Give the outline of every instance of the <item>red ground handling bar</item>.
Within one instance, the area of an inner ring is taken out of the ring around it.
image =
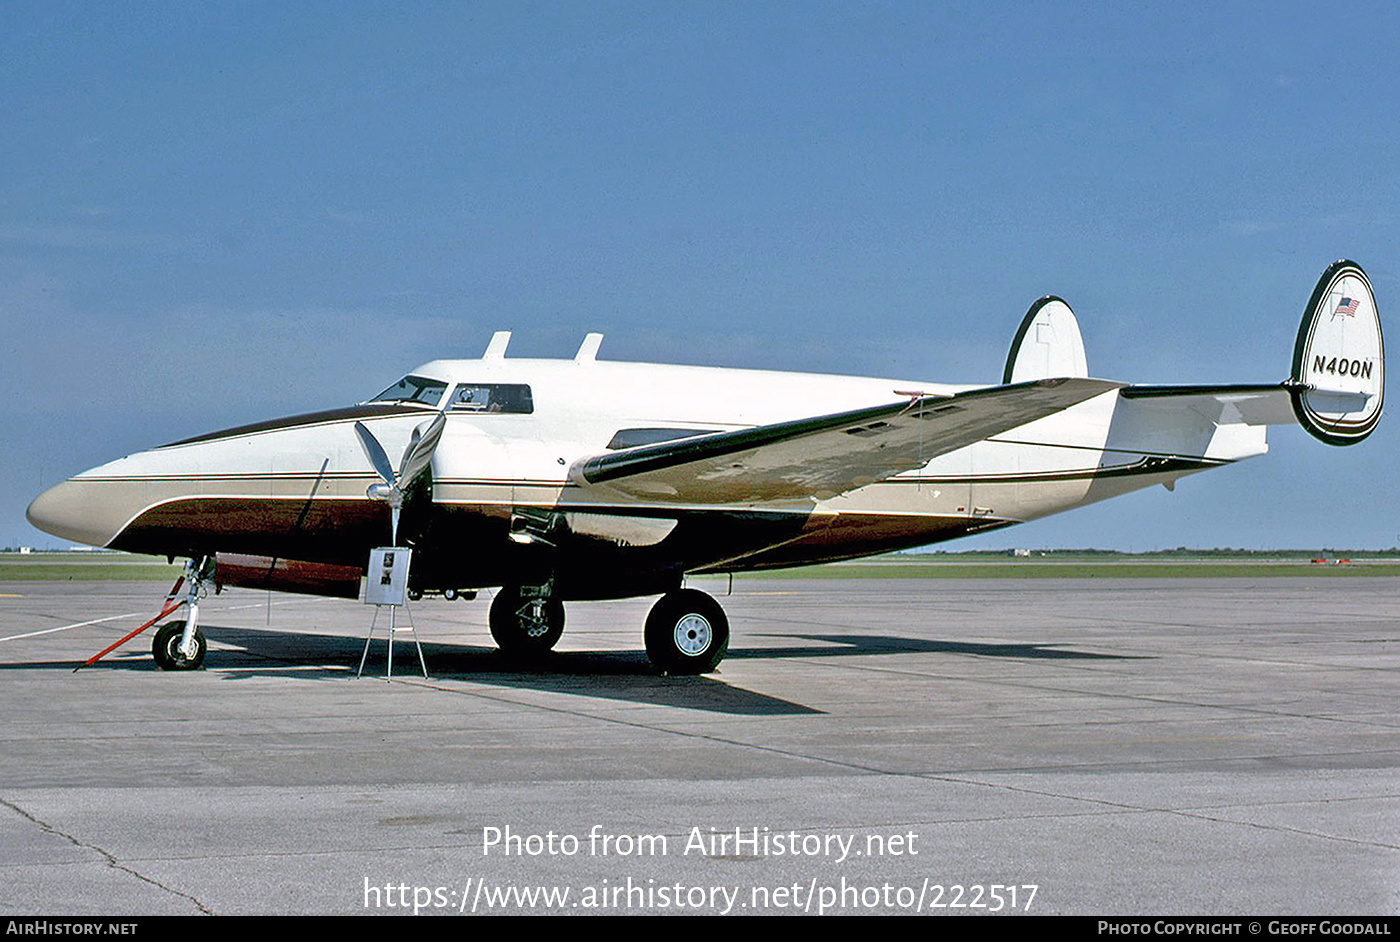
[[[180,575],[167,595],[165,605],[159,614],[128,634],[93,656],[82,664],[75,667],[73,672],[92,665],[109,653],[127,642],[176,610],[185,603],[185,599],[176,600],[175,597],[184,581],[184,575]]]

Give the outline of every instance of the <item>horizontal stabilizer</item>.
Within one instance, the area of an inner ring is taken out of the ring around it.
[[[1295,423],[1288,383],[1264,385],[1184,385],[1162,386],[1141,385],[1127,386],[1119,391],[1124,400],[1160,400],[1174,408],[1191,410],[1202,415],[1217,425],[1241,424],[1262,426]]]
[[[603,487],[635,497],[677,503],[718,504],[797,499],[825,499],[924,466],[930,459],[1057,412],[1119,387],[1115,382],[1071,377],[980,389],[949,396],[925,396],[874,407],[609,452],[577,461],[570,470],[570,482],[584,488]]]
[[[1318,439],[1333,445],[1352,444],[1366,438],[1378,423],[1382,408],[1384,363],[1381,330],[1370,285],[1363,271],[1354,262],[1340,261],[1331,265],[1321,278],[1304,313],[1296,342],[1290,379],[1283,383],[1259,385],[1131,385],[1120,389],[1120,398],[1150,406],[1159,414],[1168,409],[1184,409],[1199,414],[1219,426],[1240,424],[1255,426],[1298,423]]]

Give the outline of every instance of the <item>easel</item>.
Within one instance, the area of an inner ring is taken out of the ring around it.
[[[424,679],[428,677],[425,660],[407,602],[406,594],[412,550],[404,547],[384,547],[371,550],[364,602],[377,606],[357,672],[357,678],[361,676],[380,612],[386,606],[390,611],[387,644],[387,667],[385,679],[392,680],[394,635],[396,631],[407,630],[412,633]],[[406,630],[396,625],[396,611],[399,606],[404,607],[410,624]]]

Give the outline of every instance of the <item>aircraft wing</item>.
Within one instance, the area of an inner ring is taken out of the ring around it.
[[[571,483],[586,488],[605,488],[639,498],[682,503],[741,503],[794,499],[825,499],[924,466],[930,459],[1057,412],[1121,386],[1113,382],[1082,378],[1041,380],[969,391],[951,396],[921,396],[879,406],[626,449],[581,459],[570,470]]]

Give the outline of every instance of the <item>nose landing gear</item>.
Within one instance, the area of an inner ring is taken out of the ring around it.
[[[189,559],[185,568],[187,619],[166,624],[159,629],[153,641],[153,656],[158,667],[167,671],[182,671],[197,670],[202,667],[207,649],[207,642],[199,627],[199,601],[207,592],[207,584],[214,579],[215,561],[212,556],[204,556],[197,559]]]
[[[153,653],[157,666],[163,670],[195,670],[202,666],[207,647],[206,639],[198,627],[199,599],[207,593],[206,584],[214,578],[215,560],[211,555],[186,562],[184,574],[175,581],[160,613],[76,667],[75,672],[96,662],[184,605],[189,606],[190,612],[187,620],[170,623],[159,629],[153,644]],[[180,586],[188,585],[185,598],[178,598]]]

